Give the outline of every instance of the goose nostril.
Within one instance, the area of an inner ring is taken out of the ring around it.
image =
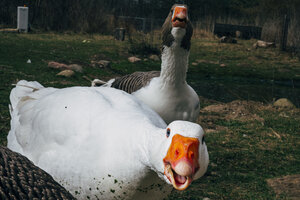
[[[177,148],[175,151],[176,158],[179,154],[179,152]]]
[[[190,158],[193,159],[194,159],[194,152],[190,152]]]

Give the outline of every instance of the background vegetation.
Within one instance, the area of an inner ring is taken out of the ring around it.
[[[251,1],[241,0],[187,0],[183,1],[177,0],[59,0],[2,0],[0,3],[0,24],[4,27],[16,27],[17,6],[27,5],[30,9],[30,24],[32,28],[44,30],[65,31],[112,34],[115,28],[124,26],[124,20],[128,23],[137,27],[148,26],[147,30],[151,30],[160,27],[168,13],[171,6],[175,3],[186,3],[190,8],[190,17],[194,23],[200,28],[211,32],[215,22],[245,25],[253,25],[263,27],[262,39],[268,41],[274,41],[278,43],[281,37],[284,15],[289,14],[290,20],[288,39],[288,45],[293,52],[299,52],[300,46],[300,11],[300,0],[288,0],[284,1],[278,0],[255,0]]]

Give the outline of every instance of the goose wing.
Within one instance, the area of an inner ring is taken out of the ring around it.
[[[160,72],[158,71],[151,71],[147,72],[135,72],[131,74],[120,77],[115,79],[113,83],[112,81],[111,87],[125,91],[128,93],[132,93],[138,90],[143,87],[147,86],[152,79],[160,76]]]

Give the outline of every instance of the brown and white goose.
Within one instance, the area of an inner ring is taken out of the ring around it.
[[[69,192],[60,185],[47,173],[35,165],[25,157],[18,153],[16,153],[3,146],[0,146],[0,199],[61,199],[67,200],[68,199],[75,199]]]
[[[164,23],[162,29],[162,56],[161,71],[138,72],[110,80],[103,86],[112,87],[123,90],[137,97],[159,114],[164,119],[167,124],[175,120],[179,120],[196,121],[198,116],[200,107],[198,95],[196,93],[186,82],[186,74],[188,67],[189,52],[191,44],[191,39],[193,31],[192,25],[188,17],[188,10],[186,5],[181,5],[175,4],[171,9],[169,14]],[[94,84],[98,81],[94,80],[92,84]]]

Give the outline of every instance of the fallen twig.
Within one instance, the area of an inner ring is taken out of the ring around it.
[[[277,138],[281,139],[281,136],[275,131],[271,128],[270,128],[273,133]]]

